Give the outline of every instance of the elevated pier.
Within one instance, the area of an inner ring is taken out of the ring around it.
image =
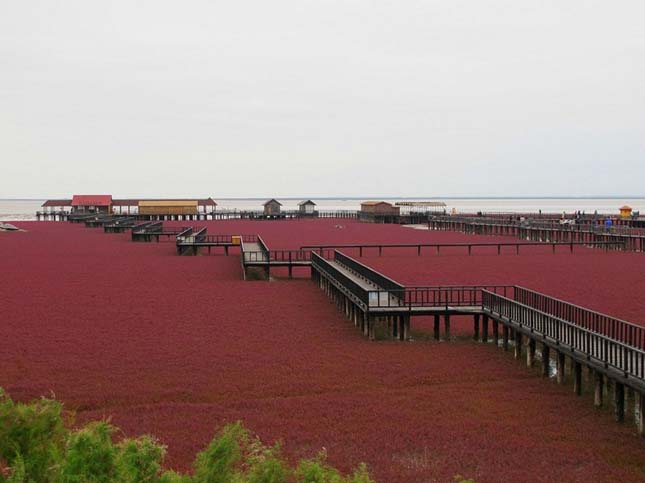
[[[338,250],[339,247],[357,249],[362,257],[364,249],[378,250],[380,256],[385,248],[412,248],[422,255],[422,248],[437,250],[446,247],[466,248],[470,254],[474,248],[496,247],[499,254],[504,247],[513,247],[519,253],[519,247],[544,245],[544,242],[435,244],[360,244],[303,246],[300,250],[270,250],[260,235],[208,235],[205,227],[164,227],[162,220],[139,222],[133,217],[76,215],[69,220],[89,226],[103,226],[105,232],[119,232],[131,229],[131,240],[147,242],[174,238],[178,255],[196,255],[201,251],[223,246],[226,255],[231,247],[239,246],[244,279],[270,279],[270,267],[288,267],[290,277],[294,267],[310,267],[312,278],[336,304],[341,312],[370,339],[410,340],[412,317],[429,316],[434,318],[433,338],[451,341],[451,316],[473,317],[473,340],[509,351],[511,347],[515,358],[526,357],[526,366],[531,367],[541,360],[541,374],[547,378],[555,368],[557,382],[562,385],[571,379],[574,394],[582,395],[583,367],[593,376],[594,404],[599,407],[606,404],[607,387],[613,388],[612,402],[616,421],[624,421],[626,402],[632,394],[637,396],[635,420],[639,434],[645,435],[645,328],[526,288],[514,285],[436,286],[405,286]],[[566,246],[572,251],[574,246],[589,244],[607,249],[624,244],[623,240],[590,238],[582,240],[546,241],[551,247]],[[508,233],[510,224],[482,224],[475,229],[496,234]],[[474,226],[468,223],[460,226],[469,230]],[[620,237],[638,235],[615,234]]]
[[[436,216],[428,219],[428,227],[432,230],[454,231],[470,234],[504,236],[513,236],[528,241],[551,243],[572,243],[596,246],[600,243],[614,242],[612,249],[645,252],[645,229],[624,225],[606,227],[597,223],[591,223],[583,221],[578,224],[563,224],[555,220],[532,220],[518,221],[513,219],[447,216],[440,217]]]
[[[336,251],[333,260],[326,260],[312,252],[312,278],[346,316],[370,339],[375,339],[378,331],[390,339],[409,340],[411,317],[419,315],[435,315],[434,338],[440,339],[440,318],[444,317],[444,340],[450,340],[450,315],[469,315],[473,317],[473,338],[484,343],[489,342],[489,329],[492,329],[492,343],[507,352],[512,345],[515,359],[526,353],[527,366],[532,367],[536,359],[536,350],[539,345],[543,376],[549,377],[554,357],[558,383],[564,384],[569,376],[572,380],[575,395],[582,395],[582,368],[586,367],[593,375],[594,404],[599,407],[604,404],[603,390],[607,386],[613,387],[614,418],[621,423],[625,418],[626,391],[638,394],[636,420],[639,435],[645,433],[645,328],[518,286],[422,287],[406,287],[351,258]],[[571,376],[566,375],[566,358],[570,360]]]

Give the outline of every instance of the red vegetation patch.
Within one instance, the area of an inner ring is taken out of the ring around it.
[[[310,456],[325,446],[331,463],[347,470],[360,461],[367,462],[378,481],[447,481],[457,473],[483,481],[643,481],[645,474],[642,443],[630,426],[615,424],[607,411],[594,411],[589,397],[574,398],[570,386],[559,386],[540,377],[490,345],[456,342],[369,343],[309,281],[241,282],[239,256],[177,257],[172,243],[131,243],[127,235],[105,235],[101,230],[57,223],[20,223],[29,232],[0,234],[3,275],[0,280],[3,316],[0,328],[0,384],[17,400],[53,393],[84,420],[108,416],[128,434],[155,433],[169,446],[169,465],[183,469],[223,422],[241,419],[265,440],[283,439],[289,456]],[[449,251],[417,257],[415,251],[385,251],[382,257],[370,255],[363,260],[402,282],[422,284],[518,283],[634,321],[645,322],[645,309],[641,301],[643,255],[580,250],[572,256],[563,250],[555,256],[541,246],[516,255],[475,254],[470,257]],[[340,220],[270,222],[208,222],[210,233],[260,233],[271,248],[294,248],[307,243],[409,242],[467,241],[475,238],[455,233],[418,231],[397,226],[361,224]]]

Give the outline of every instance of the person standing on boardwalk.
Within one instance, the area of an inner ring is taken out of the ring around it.
[[[611,231],[612,223],[612,221],[610,217],[608,216],[605,221],[605,228],[607,232]]]

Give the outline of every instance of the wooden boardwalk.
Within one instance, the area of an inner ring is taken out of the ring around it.
[[[516,358],[520,358],[525,350],[528,367],[534,364],[538,343],[541,348],[542,372],[544,376],[550,375],[552,351],[555,356],[558,383],[565,383],[566,357],[571,361],[574,394],[581,395],[582,385],[582,368],[587,367],[594,375],[594,405],[602,406],[605,383],[614,387],[614,406],[616,421],[623,421],[625,416],[625,388],[639,395],[637,423],[639,434],[645,435],[645,328],[518,286],[405,287],[336,250],[333,260],[327,260],[314,253],[312,259],[312,277],[344,314],[372,340],[380,333],[391,339],[408,340],[412,316],[434,315],[434,338],[440,339],[440,319],[444,318],[444,339],[450,340],[450,316],[455,315],[473,316],[474,338],[488,343],[491,328],[493,343],[507,351],[512,344]]]
[[[422,256],[422,248],[424,254],[429,250],[439,255],[442,249],[451,248],[458,248],[465,249],[469,255],[472,255],[474,249],[477,248],[484,252],[489,251],[490,247],[496,249],[497,255],[501,255],[504,248],[506,254],[510,248],[514,252],[519,255],[521,247],[551,247],[552,253],[556,254],[556,247],[568,248],[572,254],[575,247],[603,248],[607,250],[623,246],[623,241],[598,241],[593,243],[583,242],[562,242],[546,241],[530,242],[523,241],[519,242],[494,242],[490,243],[482,242],[447,243],[384,243],[350,244],[306,245],[301,247],[301,250],[307,250],[318,251],[328,249],[355,249],[359,251],[359,256],[362,257],[365,250],[378,251],[378,255],[381,256],[385,248],[396,249],[410,249],[415,250],[418,256]]]
[[[478,217],[440,216],[433,216],[427,220],[429,229],[434,230],[455,231],[469,234],[503,236],[514,236],[527,241],[551,243],[574,243],[592,246],[614,241],[614,245],[606,248],[620,250],[645,252],[645,229],[623,225],[607,227],[589,224],[573,225],[562,225],[554,221],[510,221],[506,219],[486,219]]]
[[[603,406],[605,387],[612,386],[616,420],[621,421],[625,418],[626,390],[637,394],[636,421],[639,434],[645,434],[645,328],[526,288],[512,285],[470,286],[405,286],[337,250],[321,245],[304,247],[299,250],[270,250],[260,235],[208,235],[205,228],[187,227],[164,227],[161,221],[140,222],[126,218],[77,216],[74,221],[83,222],[88,226],[103,226],[106,232],[131,229],[132,241],[159,241],[160,237],[175,238],[178,254],[197,254],[205,248],[224,247],[239,246],[244,278],[257,271],[268,280],[271,267],[288,267],[290,277],[293,267],[310,267],[312,278],[348,318],[371,340],[383,335],[389,339],[410,340],[411,318],[418,316],[434,316],[434,339],[440,339],[443,318],[443,340],[450,340],[450,318],[456,315],[473,317],[473,338],[484,343],[491,341],[506,352],[511,346],[517,359],[525,352],[527,366],[533,366],[539,345],[543,376],[549,376],[554,358],[558,383],[565,383],[567,367],[565,363],[569,357],[574,394],[580,395],[582,391],[582,371],[585,366],[593,375],[594,405]],[[369,245],[345,245],[353,249],[376,248],[381,252],[384,247],[415,247],[420,255],[422,244],[373,244]],[[501,247],[509,244],[475,244],[431,245],[437,248],[445,246],[466,246],[470,252],[474,246],[491,245]],[[598,244],[612,245],[616,240],[591,240]],[[527,243],[512,243],[519,247]]]

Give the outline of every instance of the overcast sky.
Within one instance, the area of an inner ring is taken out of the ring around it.
[[[0,10],[0,197],[66,196],[75,193],[108,193],[118,196],[194,196],[235,197],[370,195],[412,196],[611,195],[645,195],[645,0],[586,0],[266,1],[2,0]]]

